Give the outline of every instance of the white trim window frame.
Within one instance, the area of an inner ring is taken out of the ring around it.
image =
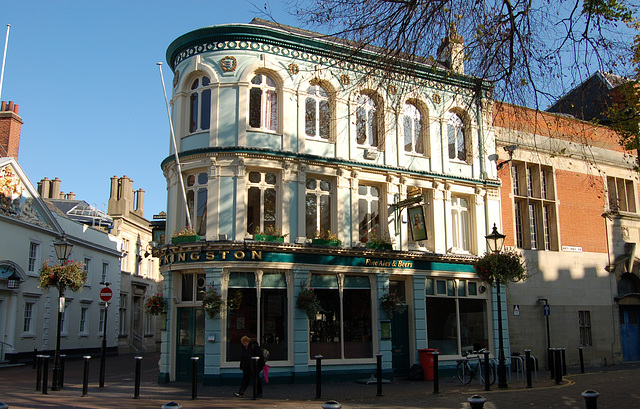
[[[404,151],[406,154],[424,156],[425,154],[425,139],[426,141],[423,123],[423,114],[419,107],[412,101],[408,101],[403,104],[402,112],[400,118],[400,126],[403,137],[404,145]]]
[[[205,172],[197,172],[193,173],[185,174],[185,187],[188,207],[193,225],[197,235],[206,236],[208,189],[208,174]]]
[[[90,311],[89,306],[81,306],[80,316],[79,323],[79,336],[83,336],[84,337],[88,336],[89,332],[89,313]]]
[[[36,333],[35,329],[36,325],[37,315],[37,302],[34,300],[25,300],[23,314],[23,329],[21,337],[35,337]]]
[[[453,249],[457,252],[463,252],[468,253],[471,249],[471,221],[472,217],[471,212],[471,202],[468,197],[452,195],[451,200],[452,230],[452,243]]]
[[[211,114],[211,85],[210,78],[206,76],[201,76],[194,79],[191,83],[189,98],[189,110],[188,133],[191,134],[199,132],[208,131],[210,128]]]
[[[40,266],[40,251],[41,247],[40,243],[35,241],[31,241],[29,246],[28,261],[28,274],[33,275],[38,275],[38,270]]]
[[[315,83],[311,83],[306,91],[305,106],[305,134],[307,138],[323,141],[329,141],[331,133],[331,111],[330,94],[322,85]]]
[[[276,80],[270,74],[258,73],[250,81],[249,96],[248,128],[255,130],[277,133],[279,129],[279,124],[280,102],[279,91]]]
[[[365,93],[359,93],[356,99],[356,142],[359,147],[372,148],[378,148],[380,138],[379,119],[380,112],[377,101],[372,96]]]
[[[381,199],[383,192],[381,187],[375,185],[363,184],[358,185],[358,226],[359,242],[365,243],[370,242],[375,238],[381,239],[385,237],[386,230],[383,231],[380,221],[380,210],[383,205]]]
[[[448,156],[449,160],[464,162],[466,163],[467,159],[467,145],[466,147],[467,130],[463,119],[457,112],[449,112],[447,124]]]
[[[327,177],[310,175],[306,177],[305,186],[305,215],[306,237],[313,239],[317,233],[327,232],[333,230],[333,208],[332,197],[334,197],[334,181]]]
[[[278,218],[278,208],[280,204],[279,193],[280,187],[279,174],[273,172],[257,170],[247,171],[247,234],[263,233],[272,229],[275,231],[280,228]]]

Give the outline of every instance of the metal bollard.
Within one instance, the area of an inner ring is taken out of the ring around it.
[[[562,371],[562,375],[565,376],[567,375],[566,355],[566,348],[561,348],[561,353]]]
[[[598,398],[600,394],[594,390],[586,390],[581,394],[585,400],[585,408],[588,409],[597,409],[597,398]]]
[[[531,350],[529,349],[525,349],[525,362],[526,370],[527,388],[532,388],[532,371],[531,364],[532,366],[531,359]]]
[[[135,359],[136,364],[135,365],[135,375],[134,394],[133,398],[135,399],[139,399],[140,391],[140,384],[141,364],[142,356],[136,356]]]
[[[490,385],[490,376],[491,370],[489,357],[490,353],[489,351],[483,351],[484,359],[484,389],[485,391],[489,391],[491,390]]]
[[[579,352],[580,370],[582,374],[585,372],[584,367],[583,346],[578,348]]]
[[[42,371],[43,359],[43,355],[37,355],[37,364],[36,385],[36,391],[40,391],[41,389]]]
[[[323,356],[321,355],[317,355],[315,356],[316,362],[316,394],[315,399],[320,399],[321,397],[322,376],[321,375],[321,363]]]
[[[382,389],[382,353],[378,353],[376,354],[377,364],[377,392],[376,396],[383,396]]]
[[[438,395],[439,391],[439,367],[438,369],[439,363],[439,352],[436,351],[432,353],[433,359],[433,369],[434,381],[433,379],[434,385],[434,389],[433,393]]]
[[[44,355],[42,357],[43,363],[43,367],[42,388],[42,394],[48,394],[47,390],[48,386],[48,365],[50,357],[49,355]]]
[[[199,358],[200,357],[191,357],[192,365],[192,395],[191,399],[196,401],[197,397],[197,380],[198,370],[197,366]]]
[[[84,397],[88,396],[88,392],[89,372],[89,362],[91,358],[91,356],[83,356],[84,362],[83,380],[82,395],[80,396]]]
[[[32,369],[36,369],[37,362],[39,354],[38,356],[37,352],[37,348],[34,348],[33,357],[32,365]]]
[[[323,404],[322,405],[322,409],[341,409],[342,407],[343,406],[336,401],[328,401]]]
[[[555,379],[555,363],[554,359],[555,355],[555,348],[549,348],[548,351],[548,365],[550,372],[550,377],[552,380]]]
[[[60,354],[60,377],[59,381],[60,385],[60,389],[62,389],[64,386],[64,376],[65,364],[66,354]]]
[[[557,347],[554,351],[554,364],[555,383],[559,385],[562,381],[562,370],[561,353],[561,349]]]
[[[485,401],[486,403],[486,398],[483,397],[479,395],[475,395],[470,398],[467,399],[471,407],[471,409],[482,409],[484,406]]]
[[[160,408],[163,409],[182,409],[182,407],[181,405],[177,403],[172,401],[165,404]]]
[[[259,357],[255,356],[253,358],[252,356],[253,362],[253,389],[252,398],[253,400],[257,400],[257,391],[259,380],[258,363]]]

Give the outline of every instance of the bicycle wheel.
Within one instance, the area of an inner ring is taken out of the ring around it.
[[[493,385],[495,383],[496,379],[496,368],[494,363],[490,361],[489,368],[489,385]],[[480,369],[480,377],[482,381],[483,385],[485,382],[485,363],[481,361],[479,371]]]
[[[462,361],[464,362],[458,362],[457,367],[457,376],[460,382],[464,385],[469,384],[471,381],[472,377],[472,373],[471,369],[468,364],[469,363]]]

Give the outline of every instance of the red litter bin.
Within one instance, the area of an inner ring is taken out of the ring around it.
[[[434,360],[433,353],[439,351],[436,349],[425,348],[427,349],[418,349],[419,354],[420,364],[423,370],[423,380],[434,381]]]

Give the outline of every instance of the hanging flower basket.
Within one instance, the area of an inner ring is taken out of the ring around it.
[[[207,314],[209,318],[214,319],[220,312],[222,307],[225,303],[220,293],[213,284],[209,284],[206,291],[203,292],[202,306],[204,310]]]
[[[301,286],[301,290],[298,295],[296,302],[296,307],[306,312],[306,314],[309,320],[315,320],[316,314],[322,310],[318,299],[315,293],[312,288],[307,285],[303,283]]]
[[[387,315],[390,320],[394,313],[403,311],[406,309],[406,305],[405,305],[397,294],[386,291],[380,298],[380,305]]]
[[[59,289],[70,289],[75,292],[81,291],[87,282],[87,274],[84,268],[84,264],[80,262],[69,260],[57,265],[49,266],[49,259],[42,266],[40,270],[39,283],[39,287],[45,289],[52,287]]]
[[[167,309],[167,303],[162,294],[156,294],[149,297],[148,298],[144,306],[146,312],[150,315],[155,316],[159,315]]]
[[[476,272],[480,278],[490,284],[494,281],[504,284],[508,282],[516,282],[526,280],[528,277],[522,256],[518,253],[512,250],[509,250],[498,253],[487,253],[476,261],[474,265]]]

